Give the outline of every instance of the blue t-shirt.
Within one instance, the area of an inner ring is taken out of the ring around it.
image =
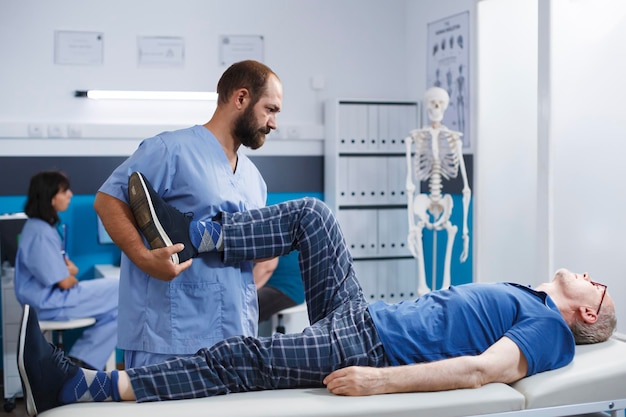
[[[391,365],[399,365],[428,362],[465,355],[479,355],[505,335],[518,345],[528,362],[527,376],[540,372],[561,367],[569,363],[573,358],[575,347],[573,335],[554,302],[543,292],[539,292],[527,287],[509,283],[496,283],[488,284],[475,283],[449,287],[450,289],[431,292],[413,301],[406,301],[392,305],[380,301],[370,305],[369,309]]]
[[[219,253],[202,253],[193,262],[192,266],[169,283],[150,277],[138,268],[124,254],[121,259],[118,334],[118,346],[123,349],[165,354],[193,354],[203,347],[211,346],[224,338],[237,335],[255,336],[257,332],[258,314],[257,296],[252,273],[252,261],[233,266],[225,266]],[[228,212],[244,211],[265,206],[267,195],[266,185],[256,166],[239,149],[237,168],[233,171],[220,143],[208,129],[200,125],[171,132],[165,132],[143,141],[135,152],[112,173],[99,191],[127,202],[128,177],[135,171],[142,172],[157,192],[165,201],[184,213],[191,212],[196,219],[211,218],[221,211]]]

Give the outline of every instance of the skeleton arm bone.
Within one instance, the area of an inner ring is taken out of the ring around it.
[[[413,212],[413,198],[416,187],[412,180],[412,166],[411,161],[412,155],[411,155],[413,139],[412,134],[404,139],[406,150],[407,175],[406,180],[406,188],[408,199],[408,210],[409,230],[413,229],[415,226],[415,222]]]
[[[463,209],[463,227],[462,231],[463,249],[460,259],[461,263],[467,260],[469,252],[469,237],[468,222],[469,206],[471,198],[471,192],[468,181],[462,150],[462,143],[460,135],[456,137],[457,143],[457,150],[459,157],[459,169],[460,169],[463,181],[462,199]]]

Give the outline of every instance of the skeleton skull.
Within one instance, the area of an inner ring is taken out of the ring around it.
[[[427,107],[429,118],[432,122],[441,122],[449,103],[449,96],[446,90],[439,87],[432,87],[427,90],[424,97]]]

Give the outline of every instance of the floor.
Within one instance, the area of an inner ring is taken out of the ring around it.
[[[13,410],[7,413],[6,408],[8,404],[3,398],[3,407],[0,411],[0,416],[15,417],[27,417],[25,405],[23,398],[18,398],[15,402],[15,406]]]

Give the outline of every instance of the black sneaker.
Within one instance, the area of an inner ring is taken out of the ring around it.
[[[41,332],[36,313],[29,305],[24,305],[19,335],[17,357],[18,368],[21,379],[27,414],[33,416],[63,404],[59,400],[59,393],[65,382],[72,378],[79,370],[78,366],[65,357],[63,351],[48,343]]]
[[[198,255],[197,250],[191,242],[189,235],[189,226],[193,217],[182,213],[161,199],[144,176],[140,172],[135,172],[129,177],[128,186],[129,200],[130,206],[138,226],[152,249],[156,249],[171,246],[175,243],[183,243],[185,247],[182,251],[171,256],[173,263],[178,264]]]

